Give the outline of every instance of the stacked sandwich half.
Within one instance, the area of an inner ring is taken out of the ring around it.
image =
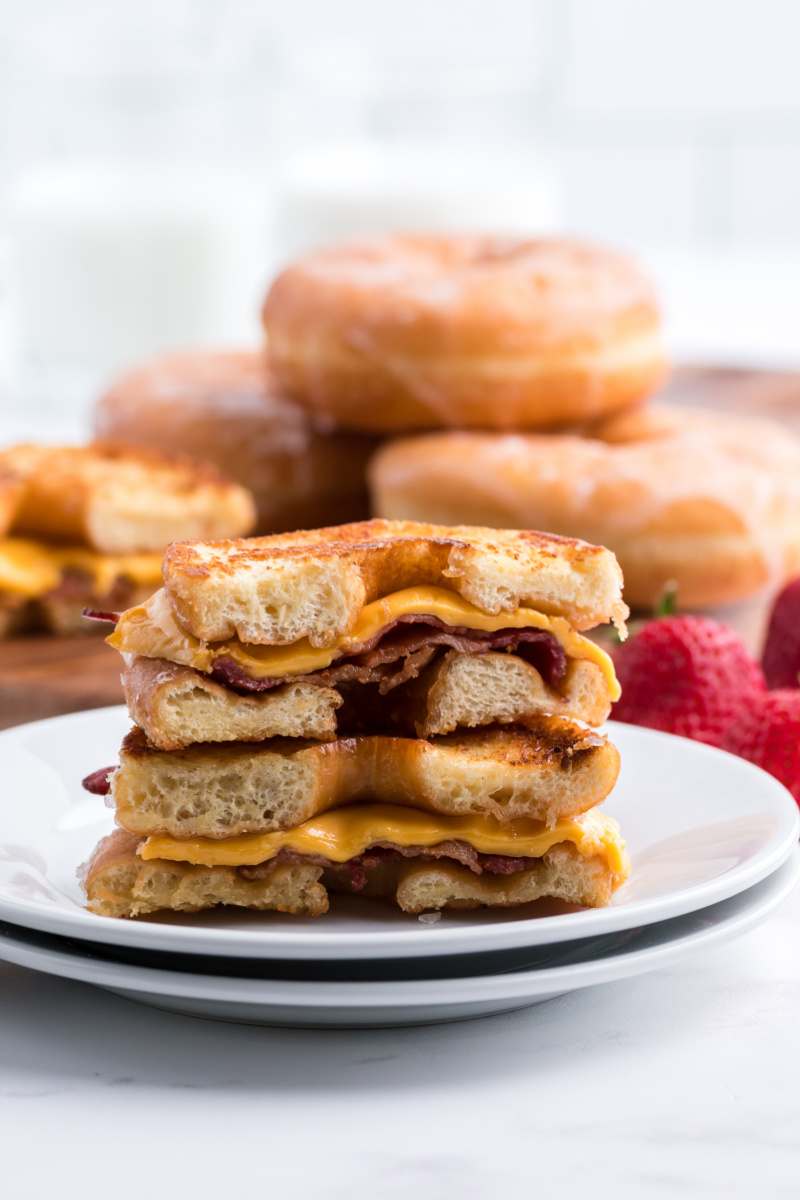
[[[164,590],[121,615],[109,640],[126,658],[123,680],[135,727],[123,742],[119,767],[88,778],[89,790],[110,790],[119,828],[99,845],[84,875],[90,908],[98,914],[128,917],[161,909],[196,910],[222,903],[316,915],[328,909],[328,892],[356,892],[397,902],[405,911],[524,903],[544,895],[583,905],[603,905],[627,875],[627,858],[617,825],[596,809],[612,789],[620,766],[617,750],[590,726],[602,723],[617,692],[611,660],[580,632],[604,621],[624,622],[620,571],[611,552],[587,544],[535,533],[374,521],[356,525],[230,542],[174,544],[164,557]]]

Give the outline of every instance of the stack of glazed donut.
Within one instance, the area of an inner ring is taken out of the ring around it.
[[[200,351],[163,357],[135,369],[115,382],[100,400],[95,411],[94,434],[100,440],[170,452],[176,450],[211,463],[252,492],[257,509],[257,533],[263,534],[358,520],[369,515],[365,468],[378,443],[374,437],[337,431],[332,420],[311,415],[279,393],[264,352]]]
[[[261,533],[339,523],[367,516],[369,482],[372,515],[432,522],[540,529],[607,545],[622,562],[629,605],[649,609],[669,582],[676,582],[682,608],[708,608],[737,601],[800,570],[800,441],[771,422],[643,405],[666,376],[659,310],[651,284],[633,263],[612,251],[568,240],[515,240],[487,237],[388,236],[317,250],[283,270],[270,289],[262,311],[267,347],[263,354],[203,353],[162,359],[128,375],[109,390],[97,409],[96,431],[100,437],[164,449],[176,448],[213,462],[255,493]]]
[[[666,376],[659,313],[652,287],[636,266],[617,253],[567,240],[516,241],[486,237],[383,237],[317,251],[282,272],[267,296],[263,313],[274,374],[281,393],[316,416],[351,431],[390,437],[375,454],[368,469],[373,515],[454,524],[540,529],[603,544],[615,552],[624,570],[626,599],[632,607],[650,609],[668,583],[676,583],[682,608],[707,608],[737,601],[800,570],[800,441],[775,424],[675,408],[641,407]]]

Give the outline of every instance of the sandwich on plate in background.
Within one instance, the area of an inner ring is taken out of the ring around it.
[[[172,541],[194,538],[236,537],[251,531],[256,514],[250,494],[209,466],[186,458],[133,450],[103,443],[80,447],[21,445],[0,452],[0,636],[38,630],[62,634],[90,632],[98,628],[82,618],[84,608],[120,610],[147,598],[160,583],[162,554]]]

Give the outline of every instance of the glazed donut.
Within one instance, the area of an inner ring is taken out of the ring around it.
[[[332,425],[315,419],[278,395],[263,354],[218,351],[188,353],[161,358],[137,369],[115,382],[102,398],[95,411],[94,434],[100,439],[169,451],[178,450],[212,463],[253,492],[258,512],[257,532],[263,534],[359,520],[367,516],[367,496],[364,472],[367,459],[378,443],[373,439],[333,431]]]
[[[767,421],[664,407],[649,409],[605,421],[582,435],[435,434],[394,442],[379,451],[369,467],[374,511],[381,517],[547,530],[604,545],[615,552],[625,575],[625,599],[633,608],[651,608],[668,581],[676,581],[681,608],[708,608],[736,601],[800,571],[800,441],[786,429]]]
[[[569,241],[528,241],[483,237],[393,236],[334,246],[314,252],[286,269],[272,285],[263,308],[273,370],[284,395],[345,428],[377,434],[441,428],[546,429],[597,418],[637,404],[661,381],[665,370],[658,313],[651,286],[632,263],[614,252]]]

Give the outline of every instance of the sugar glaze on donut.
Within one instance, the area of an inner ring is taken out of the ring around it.
[[[569,240],[517,240],[483,237],[393,236],[334,246],[314,252],[287,268],[272,285],[262,309],[273,369],[284,395],[346,428],[384,434],[437,428],[546,429],[597,418],[638,404],[663,377],[665,367],[658,310],[650,283],[631,262],[617,253]]]
[[[800,441],[787,430],[768,421],[659,406],[599,423],[584,435],[435,434],[393,442],[378,452],[369,467],[374,510],[381,517],[547,530],[601,544],[614,551],[624,572],[626,600],[631,607],[650,608],[667,582],[675,579],[682,608],[709,608],[739,600],[800,571]]]
[[[257,503],[259,534],[361,519],[368,514],[364,468],[377,444],[374,439],[339,432],[279,395],[264,353],[209,350],[167,355],[138,367],[114,383],[99,402],[93,419],[96,437],[166,451],[178,448],[196,458],[207,460],[250,489]]]

